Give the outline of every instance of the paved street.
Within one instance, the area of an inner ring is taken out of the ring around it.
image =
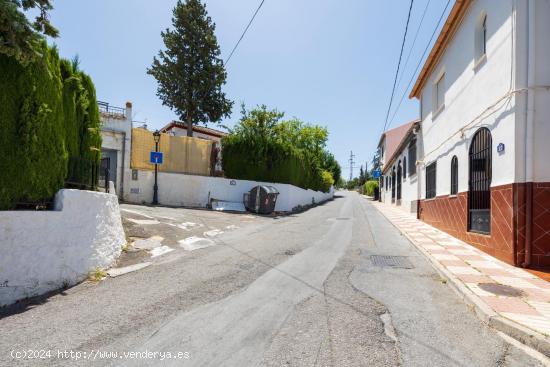
[[[98,282],[86,282],[33,304],[5,310],[0,318],[0,366],[36,365],[89,365],[92,361],[56,358],[27,360],[9,358],[12,350],[62,350],[92,353],[93,365],[258,366],[540,366],[544,360],[482,324],[425,259],[363,196],[345,192],[329,202],[302,213],[279,217],[264,217],[183,209],[122,206],[127,235],[136,241],[153,239],[160,245],[140,250],[129,249],[118,266],[152,262],[147,268]],[[138,358],[122,357],[122,352],[188,353],[181,359]],[[95,351],[120,353],[112,359]],[[167,251],[152,250],[166,245]]]

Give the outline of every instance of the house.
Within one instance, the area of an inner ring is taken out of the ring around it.
[[[220,144],[222,138],[228,134],[222,131],[196,125],[193,125],[193,137],[195,137],[203,139],[212,140]],[[175,136],[187,136],[187,124],[183,122],[177,121],[172,121],[162,128],[160,132],[164,133],[168,133]]]
[[[114,182],[116,193],[120,198],[124,197],[124,190],[125,182],[129,182],[131,178],[130,162],[131,156],[132,113],[132,102],[127,102],[125,108],[113,106],[106,102],[97,101],[100,114],[102,143],[101,154],[100,185],[104,185],[106,172],[105,168],[109,168],[108,173],[109,175],[108,180]]]
[[[213,175],[222,175],[222,156],[221,149],[222,151],[221,139],[229,134],[222,131],[201,126],[195,125],[192,126],[193,132],[193,137],[215,141],[214,147],[215,157],[214,170]],[[179,121],[172,121],[161,129],[160,132],[170,134],[174,136],[187,136],[187,124]]]
[[[403,208],[405,211],[416,213],[418,190],[416,170],[416,165],[418,150],[417,134],[421,123],[418,119],[410,122],[389,130],[382,134],[379,144],[380,156],[382,167],[382,172],[383,178],[380,184],[380,200],[387,203],[391,203]]]
[[[550,45],[547,39],[550,32],[550,0],[457,0],[454,5],[412,89],[410,97],[420,99],[420,122],[415,134],[416,142],[422,146],[418,151],[416,193],[402,189],[400,203],[418,200],[417,211],[418,218],[504,261],[517,266],[536,267],[550,266],[550,145],[546,140],[550,133]],[[388,158],[388,167],[384,166],[384,183],[395,178],[395,205],[399,204],[396,188],[406,186],[393,171],[396,161],[403,160],[407,142],[403,140],[400,145],[401,153]],[[413,139],[409,133],[402,139]],[[408,178],[412,182],[409,167]]]

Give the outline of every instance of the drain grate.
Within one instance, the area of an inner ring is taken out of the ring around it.
[[[376,255],[372,255],[371,258],[373,265],[381,267],[401,268],[406,269],[411,269],[414,267],[408,259],[407,257],[403,256],[398,256]]]
[[[477,285],[481,289],[494,294],[497,295],[511,297],[520,297],[524,295],[524,292],[521,290],[510,286],[494,283],[481,283]]]

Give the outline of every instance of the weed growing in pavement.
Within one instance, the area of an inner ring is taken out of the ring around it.
[[[102,269],[100,267],[96,267],[95,270],[90,273],[89,280],[93,281],[98,282],[102,280],[107,277],[107,273]]]

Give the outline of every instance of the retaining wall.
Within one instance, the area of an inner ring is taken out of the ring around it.
[[[125,242],[125,238],[116,195],[96,192],[64,189],[56,193],[54,211],[0,211],[0,306],[6,305],[27,297],[37,296],[62,287],[73,285],[85,279],[95,267],[107,267],[118,257]]]

